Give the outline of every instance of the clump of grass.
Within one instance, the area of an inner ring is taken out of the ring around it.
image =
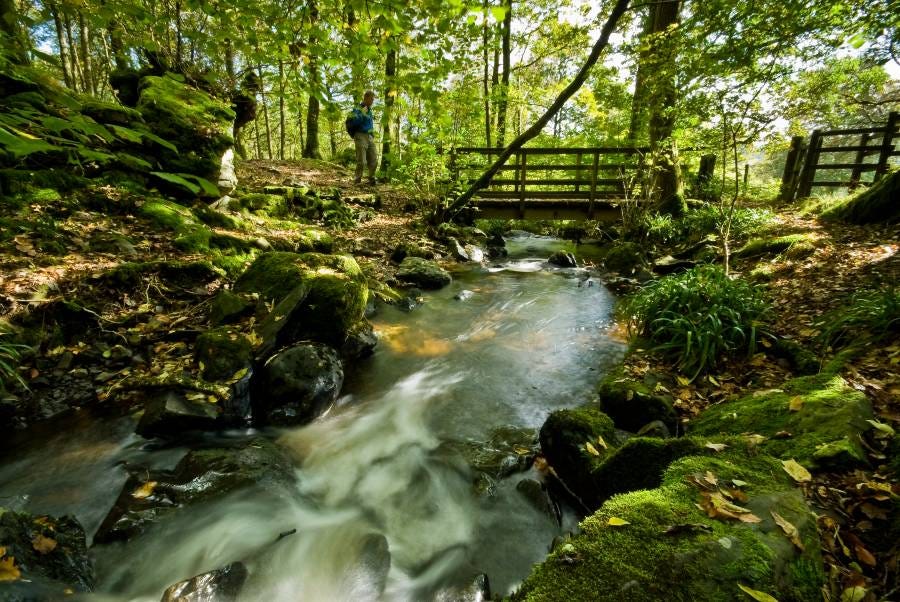
[[[673,361],[678,369],[694,378],[717,364],[721,358],[743,354],[752,355],[760,338],[764,333],[763,321],[768,310],[768,304],[750,283],[743,280],[730,278],[719,265],[703,265],[689,271],[657,280],[624,300],[619,308],[620,316],[629,322],[629,330],[655,343],[655,350],[661,351]]]
[[[834,348],[845,346],[855,340],[868,343],[876,343],[900,335],[900,290],[891,285],[872,290],[861,291],[852,295],[847,303],[823,316],[817,323],[820,333],[819,337],[824,346]]]
[[[642,227],[648,239],[655,242],[666,243],[702,238],[709,234],[718,234],[723,228],[724,218],[716,205],[707,204],[690,210],[681,218],[675,219],[668,215],[656,214],[649,214],[644,218]],[[743,239],[758,233],[774,221],[774,213],[768,209],[746,208],[736,208],[733,215],[730,231],[730,236],[735,239]]]
[[[21,351],[26,346],[9,342],[2,338],[10,333],[0,332],[0,393],[6,392],[11,385],[18,384],[27,390],[27,386],[18,371],[19,362],[21,355]]]

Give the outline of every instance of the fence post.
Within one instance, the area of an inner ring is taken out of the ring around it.
[[[709,188],[713,178],[717,156],[716,154],[706,154],[701,156],[700,164],[697,176],[697,181],[699,190],[698,195],[701,199],[708,202],[713,197]]]
[[[449,162],[449,170],[450,174],[451,182],[455,184],[459,179],[459,175],[456,164],[456,149],[451,147]]]
[[[801,136],[792,136],[783,174],[779,199],[783,201],[792,201],[796,190],[799,167],[802,163],[804,156],[805,139]]]
[[[520,164],[520,153],[516,152],[514,155],[514,168],[513,172],[514,188],[514,192],[519,192]]]
[[[521,149],[520,176],[519,183],[520,181],[519,194],[519,215],[520,219],[524,219],[525,215],[526,178],[527,154],[525,149]]]
[[[800,178],[800,182],[797,191],[796,198],[805,198],[810,196],[814,180],[821,147],[823,138],[821,130],[815,130],[812,134],[806,155],[806,159],[804,165]]]
[[[592,164],[590,189],[589,194],[588,217],[590,220],[593,216],[594,208],[594,204],[596,193],[599,165],[599,158],[600,154],[599,151],[594,151]]]
[[[575,171],[575,178],[576,182],[575,185],[575,192],[580,192],[580,184],[579,182],[581,174],[582,157],[582,153],[580,151],[576,156],[576,165],[577,169]]]
[[[747,192],[749,175],[749,164],[745,163],[744,169],[743,182],[743,193],[746,197]]]
[[[880,150],[879,158],[873,181],[877,181],[887,173],[887,168],[889,159],[893,151],[893,137],[900,121],[900,112],[893,111],[889,115],[885,129],[885,131]]]
[[[857,152],[854,162],[855,166],[852,171],[848,191],[853,191],[860,183],[862,172],[862,166],[868,153],[867,152],[868,143],[872,137],[871,133],[866,132],[861,135],[859,146],[861,147]]]

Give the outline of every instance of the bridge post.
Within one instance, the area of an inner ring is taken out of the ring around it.
[[[871,139],[873,137],[871,133],[866,132],[861,135],[859,145],[861,148],[857,151],[854,163],[856,164],[852,171],[848,191],[851,192],[859,186],[862,174],[862,166],[868,153],[867,151],[868,143]]]
[[[897,128],[900,123],[900,112],[892,111],[889,115],[885,128],[884,136],[881,145],[878,163],[875,171],[874,178],[876,182],[887,173],[888,160],[893,153],[893,139]]]
[[[815,130],[811,136],[809,146],[806,154],[806,158],[800,178],[799,186],[797,192],[797,198],[802,199],[810,196],[815,178],[815,175],[823,139],[822,130]]]
[[[580,192],[580,184],[579,182],[581,178],[582,152],[578,152],[576,155],[576,162],[575,181],[576,179],[575,188],[575,192]]]
[[[527,153],[525,149],[521,149],[520,176],[519,183],[520,181],[519,194],[519,215],[520,219],[524,219],[525,215],[526,180],[527,160]]]
[[[589,195],[588,214],[589,219],[593,219],[594,203],[596,195],[597,183],[599,167],[599,158],[600,154],[599,151],[594,151],[592,159],[591,180]]]

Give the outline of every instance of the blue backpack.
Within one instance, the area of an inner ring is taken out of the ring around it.
[[[352,138],[359,132],[362,125],[363,114],[355,107],[345,121],[345,128],[349,136]]]

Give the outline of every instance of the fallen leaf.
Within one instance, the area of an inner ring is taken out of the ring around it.
[[[15,565],[13,556],[5,557],[6,547],[0,547],[0,582],[9,581],[14,581],[19,579],[21,575],[20,570]]]
[[[683,376],[679,375],[675,378],[679,384],[684,387],[688,386],[690,384],[690,380]]]
[[[32,539],[32,545],[35,550],[42,554],[47,554],[53,551],[57,546],[57,541],[51,538],[38,534]]]
[[[148,481],[142,485],[131,494],[133,498],[140,499],[144,499],[150,496],[153,492],[157,484],[157,481]]]
[[[696,505],[711,518],[721,519],[725,518],[742,521],[748,523],[758,523],[762,521],[748,509],[737,505],[729,501],[719,492],[701,492],[702,502]]]
[[[705,447],[712,450],[716,452],[721,452],[729,446],[727,444],[706,442]]]
[[[704,480],[709,483],[709,484],[714,486],[718,484],[718,481],[716,477],[711,471],[707,471],[704,476]]]
[[[875,437],[879,439],[890,438],[895,437],[895,430],[889,425],[876,420],[867,420],[867,422],[875,428],[878,432],[875,433]]]
[[[688,523],[684,524],[673,525],[668,528],[662,533],[666,535],[675,535],[683,533],[704,532],[710,532],[714,529],[708,525],[700,523]]]
[[[600,456],[599,452],[590,442],[586,442],[585,445],[586,450],[591,454],[595,456]]]
[[[793,396],[789,401],[789,411],[794,412],[798,412],[802,409],[804,401],[803,397],[799,396]]]
[[[858,559],[865,564],[869,566],[873,567],[877,566],[877,561],[873,554],[870,551],[860,544],[854,545],[854,550]]]
[[[774,511],[770,511],[770,512],[776,523],[780,527],[791,542],[802,552],[805,548],[800,538],[798,529],[791,523]]]
[[[610,517],[607,522],[607,525],[615,527],[621,526],[630,525],[631,523],[620,518],[616,517]]]
[[[840,602],[861,602],[866,597],[868,590],[861,586],[853,586],[844,590],[841,595]]]
[[[782,461],[784,470],[798,483],[803,483],[811,481],[812,477],[809,471],[793,459]]]
[[[608,449],[608,445],[605,441],[602,436],[598,435],[597,440],[598,444],[604,449],[606,450]]]
[[[778,600],[772,596],[764,592],[758,591],[745,586],[742,584],[738,584],[738,586],[742,591],[755,600],[762,602],[778,602]]]

